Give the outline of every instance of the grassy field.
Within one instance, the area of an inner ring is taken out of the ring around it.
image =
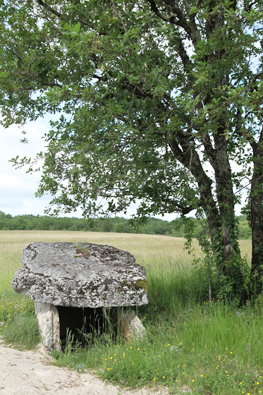
[[[22,249],[33,241],[52,242],[56,241],[77,242],[88,242],[102,244],[108,244],[120,249],[127,250],[135,256],[137,262],[142,265],[147,269],[159,271],[165,266],[166,270],[172,270],[176,267],[187,267],[191,266],[193,258],[202,257],[202,253],[196,241],[192,242],[195,250],[194,255],[190,255],[184,248],[184,239],[166,236],[150,235],[109,233],[87,232],[55,231],[4,231],[0,230],[0,291],[6,289],[11,289],[11,284],[12,278],[16,270],[22,267],[21,259]],[[240,245],[243,256],[247,255],[249,261],[251,258],[251,240],[241,240]]]
[[[40,339],[34,315],[34,305],[30,299],[13,293],[10,284],[13,274],[20,266],[22,248],[33,241],[55,241],[92,242],[111,245],[131,252],[139,263],[147,268],[149,305],[138,309],[137,313],[146,327],[147,335],[144,339],[132,341],[128,344],[121,340],[117,341],[110,337],[96,338],[85,348],[76,347],[69,342],[65,352],[54,354],[56,364],[73,368],[78,370],[93,369],[105,380],[120,383],[127,388],[147,386],[154,392],[155,386],[168,386],[170,394],[178,394],[178,388],[185,386],[194,393],[223,395],[234,394],[263,394],[263,324],[263,298],[258,300],[254,307],[246,306],[241,309],[233,304],[227,305],[215,299],[208,301],[208,285],[206,279],[192,271],[192,257],[184,250],[183,239],[152,235],[41,231],[0,231],[0,321],[5,323],[0,329],[6,342],[11,342],[25,348],[32,348]],[[241,241],[242,255],[250,256],[250,241]],[[203,256],[200,250],[196,245],[195,258]]]
[[[89,242],[101,244],[107,244],[131,252],[135,257],[137,262],[146,267],[154,267],[158,266],[159,262],[168,266],[176,262],[182,262],[187,266],[191,264],[192,259],[183,248],[183,239],[164,236],[131,234],[105,233],[92,232],[48,231],[0,231],[0,291],[7,288],[11,289],[11,281],[14,273],[18,268],[22,267],[21,259],[22,249],[33,241],[52,242],[56,241],[79,242]],[[196,256],[202,256],[199,248]]]

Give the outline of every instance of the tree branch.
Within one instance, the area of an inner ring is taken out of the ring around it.
[[[167,8],[168,14],[170,14],[172,10],[173,15],[169,17],[170,16],[164,16],[159,10],[154,0],[147,0],[151,7],[151,10],[160,18],[164,21],[183,28],[189,37],[192,41],[194,45],[200,40],[200,35],[198,31],[197,26],[195,22],[195,14],[190,14],[190,8],[188,0],[184,0],[185,9],[187,13],[189,18],[189,23],[187,20],[185,15],[182,10],[182,8],[178,6],[175,2],[171,2],[170,0],[163,0]]]
[[[200,34],[196,25],[195,20],[196,13],[191,13],[190,15],[190,6],[188,0],[183,0],[187,12],[189,17],[189,24],[191,33],[191,37],[194,45],[201,39]],[[199,6],[198,3],[197,6]]]
[[[43,7],[48,11],[55,15],[61,19],[67,21],[68,21],[69,18],[66,18],[62,16],[62,14],[55,10],[51,7],[45,3],[41,0],[37,0],[38,4]]]
[[[166,207],[163,208],[169,212],[171,212],[172,207],[174,211],[174,209],[175,209],[181,213],[182,215],[186,215],[197,208],[192,205],[188,206],[185,206],[175,200],[162,198],[162,202],[165,203]]]
[[[43,0],[37,0],[38,4],[54,15],[61,19],[61,20],[68,21],[71,19],[68,17],[63,16],[60,12],[56,11],[56,10],[45,3],[44,2]],[[82,19],[79,18],[75,20],[83,25],[87,26],[91,28],[94,28],[91,24],[86,21]],[[104,35],[108,34],[105,32],[100,32],[99,34]]]
[[[174,16],[170,17],[166,17],[162,15],[157,6],[154,0],[147,0],[151,7],[151,9],[154,13],[157,16],[164,21],[183,28],[191,39],[192,39],[190,27],[188,25],[184,15],[181,10],[177,7],[176,6],[172,7],[172,11],[177,14],[178,20],[177,22]],[[179,55],[183,63],[185,71],[186,70],[187,70],[189,65],[193,64],[192,63],[184,47],[182,38],[177,34],[176,35],[176,40],[178,41],[179,45],[178,47]]]
[[[218,168],[218,166],[216,160],[216,153],[214,148],[213,148],[211,140],[209,135],[207,133],[203,138],[204,148],[205,146],[205,151],[214,170],[216,171]]]
[[[258,73],[254,75],[253,75],[250,81],[246,87],[243,92],[242,96],[243,100],[248,92],[251,92],[256,88],[252,86],[256,81],[257,79],[263,75],[263,71]]]

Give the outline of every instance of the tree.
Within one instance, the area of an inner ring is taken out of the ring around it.
[[[263,243],[262,174],[262,90],[263,86],[262,51],[262,0],[249,1],[209,0],[153,0],[125,1],[117,0],[63,1],[21,0],[18,5],[10,0],[1,2],[0,101],[3,125],[7,127],[14,122],[21,123],[41,117],[46,113],[60,113],[60,118],[51,122],[51,130],[46,134],[47,151],[32,158],[13,159],[16,166],[30,165],[29,171],[33,171],[38,161],[43,160],[43,170],[38,197],[49,191],[53,197],[54,213],[61,211],[70,212],[80,206],[85,217],[97,212],[121,212],[138,198],[141,202],[136,215],[142,219],[150,214],[179,213],[183,216],[195,210],[197,217],[206,219],[220,287],[224,287],[225,279],[229,280],[231,296],[240,296],[244,282],[238,242],[238,229],[235,217],[235,205],[239,203],[244,180],[248,181],[248,203],[246,209],[251,222],[253,255],[251,272],[256,292],[261,292]],[[238,168],[233,167],[233,160],[238,164]]]

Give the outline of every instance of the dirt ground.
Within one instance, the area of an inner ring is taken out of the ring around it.
[[[135,391],[124,390],[104,382],[94,375],[86,373],[79,373],[70,369],[53,366],[48,357],[35,350],[27,351],[19,351],[13,348],[4,346],[0,339],[0,395],[40,395],[44,394],[57,395],[134,395],[149,395],[147,394],[164,395],[169,394],[168,390],[164,388],[158,390],[150,389],[143,389]]]

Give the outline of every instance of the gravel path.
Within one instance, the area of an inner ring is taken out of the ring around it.
[[[96,376],[86,373],[79,374],[75,371],[65,368],[57,367],[50,364],[48,358],[39,352],[34,350],[28,351],[19,351],[10,347],[5,347],[2,342],[0,345],[0,395],[40,395],[44,394],[57,395],[138,395],[158,394],[163,395],[170,394],[166,388],[158,391],[145,389],[134,391],[123,390],[102,381]]]

